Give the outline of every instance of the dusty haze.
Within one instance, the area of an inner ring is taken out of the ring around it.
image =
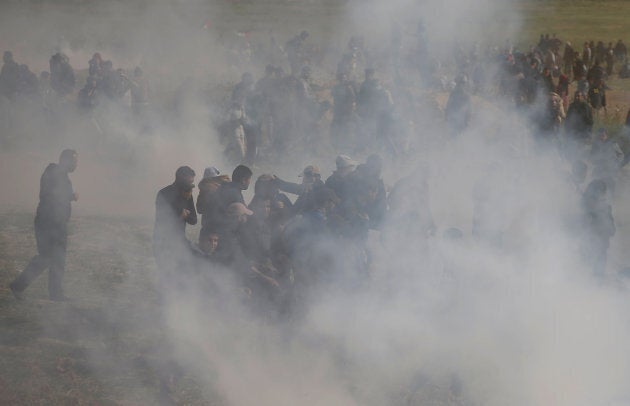
[[[219,308],[208,305],[206,297],[194,287],[170,298],[165,316],[176,359],[216,396],[208,404],[245,405],[426,405],[430,404],[505,405],[595,405],[628,404],[630,320],[627,311],[630,300],[623,282],[597,284],[577,258],[575,237],[566,226],[579,212],[579,197],[566,183],[570,168],[554,153],[535,150],[527,125],[504,105],[477,109],[471,128],[458,139],[449,138],[433,111],[419,109],[416,124],[419,149],[410,157],[385,163],[385,181],[389,186],[410,173],[429,184],[431,205],[439,232],[427,241],[399,241],[385,248],[371,235],[375,263],[371,281],[359,290],[322,292],[309,303],[304,318],[293,323],[270,323],[252,314],[231,297]],[[350,34],[364,35],[368,48],[386,50],[393,24],[401,24],[407,40],[422,18],[429,43],[439,58],[455,45],[501,46],[518,35],[520,19],[507,0],[397,1],[302,2],[305,11],[327,6],[335,13],[314,21],[295,11],[297,2],[286,2],[286,17],[248,14],[248,7],[262,11],[258,2],[107,2],[0,6],[0,50],[12,50],[17,63],[27,63],[35,73],[48,69],[48,59],[58,48],[68,55],[82,87],[89,58],[97,51],[123,69],[141,66],[155,91],[156,123],[153,134],[142,134],[115,111],[106,116],[117,136],[105,140],[88,120],[72,112],[53,126],[29,111],[0,154],[1,209],[35,212],[40,174],[49,162],[55,162],[62,148],[73,147],[79,152],[79,168],[70,177],[81,198],[73,207],[75,218],[85,214],[139,217],[152,224],[156,191],[173,181],[175,168],[184,164],[195,168],[198,182],[205,166],[217,166],[226,174],[233,169],[224,161],[212,118],[221,114],[221,91],[249,70],[259,79],[265,66],[231,66],[223,46],[240,32],[252,29],[252,41],[266,42],[271,29],[281,44],[305,28],[313,34],[309,40],[326,49],[322,71],[330,80]],[[497,195],[494,210],[507,233],[502,251],[475,242],[470,236],[475,185],[489,181]],[[269,171],[293,182],[306,164],[317,163],[326,177],[333,171],[335,151],[288,157],[286,162],[263,162],[254,168],[254,177]],[[610,274],[629,260],[622,247],[628,240],[623,208],[628,184],[623,177],[613,204],[618,231],[610,249]],[[186,110],[183,120],[173,118],[171,101],[177,87],[191,76],[214,102]],[[466,236],[459,244],[441,238],[443,230],[458,226]],[[461,382],[460,396],[431,404],[455,381]],[[95,366],[108,354],[93,354]],[[81,241],[69,242],[80,251]],[[209,18],[210,28],[201,28]]]

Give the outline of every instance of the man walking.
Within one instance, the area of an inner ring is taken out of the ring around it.
[[[24,271],[10,284],[10,288],[16,298],[21,299],[22,293],[45,269],[49,268],[49,278],[48,287],[50,300],[63,301],[67,300],[63,293],[62,283],[65,266],[67,239],[67,224],[71,214],[71,201],[78,201],[78,196],[74,191],[68,174],[75,171],[79,159],[75,150],[67,149],[61,153],[58,164],[54,163],[49,164],[41,177],[40,186],[39,203],[34,223],[38,254],[32,258]]]

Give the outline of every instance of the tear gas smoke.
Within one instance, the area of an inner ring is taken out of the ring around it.
[[[151,332],[165,324],[173,364],[155,366],[167,375],[175,364],[212,392],[207,402],[234,405],[401,405],[454,404],[503,405],[603,405],[628,396],[630,324],[625,313],[629,300],[625,287],[596,284],[580,262],[570,225],[578,215],[580,198],[565,182],[570,170],[557,155],[536,149],[526,123],[508,106],[488,106],[477,110],[468,131],[454,139],[423,102],[417,103],[415,152],[404,160],[386,160],[385,179],[390,184],[405,176],[428,186],[427,197],[437,225],[437,237],[410,238],[393,230],[383,244],[374,232],[369,243],[374,256],[370,280],[359,286],[346,286],[347,263],[338,251],[331,253],[335,288],[317,291],[304,298],[301,315],[291,321],[271,319],[246,307],[227,270],[220,270],[214,297],[192,285],[165,296],[163,320],[140,304],[134,313]],[[155,192],[171,181],[176,167],[190,164],[200,176],[204,167],[214,165],[229,173],[231,164],[223,157],[214,119],[223,115],[222,101],[213,96],[249,69],[257,76],[263,67],[234,65],[224,51],[227,36],[248,28],[234,24],[220,38],[218,31],[228,23],[216,21],[211,29],[202,31],[200,14],[228,17],[233,8],[199,2],[103,2],[62,6],[9,4],[0,18],[1,49],[13,49],[16,59],[39,70],[47,69],[47,57],[61,48],[80,71],[96,49],[120,67],[142,66],[158,96],[150,134],[144,133],[115,108],[90,121],[66,108],[62,119],[54,122],[39,114],[14,112],[19,127],[3,127],[2,135],[11,142],[0,154],[2,205],[32,212],[41,168],[64,146],[71,145],[79,151],[80,165],[72,179],[82,198],[76,212],[139,217],[149,225],[154,213]],[[348,2],[333,19],[335,27],[323,34],[314,20],[304,24],[330,51],[322,60],[336,59],[350,34],[362,35],[375,54],[387,51],[393,31],[400,28],[407,43],[421,20],[435,60],[446,60],[453,46],[499,46],[518,35],[520,20],[510,1],[400,1]],[[455,240],[439,237],[447,228],[458,227],[469,237],[476,204],[475,192],[485,187],[492,192],[486,198],[493,224],[503,231],[501,248],[466,238]],[[317,163],[326,171],[332,167],[334,152],[308,151],[280,162],[260,163],[253,173],[273,172],[292,180],[305,164]],[[177,116],[170,102],[186,77],[193,81]],[[268,27],[282,42],[302,29],[283,28],[280,16]],[[104,304],[103,323],[121,318],[121,304]],[[103,349],[88,355],[97,372],[107,365],[108,351]],[[115,247],[121,261],[132,261],[124,247]],[[379,65],[378,73],[389,78],[388,67]],[[144,403],[154,402],[149,388]],[[77,251],[82,249],[81,241],[71,241]],[[321,69],[332,76],[333,66]],[[243,11],[255,3],[242,2]],[[116,243],[103,241],[103,249]]]

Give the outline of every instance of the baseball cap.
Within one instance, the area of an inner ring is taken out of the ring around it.
[[[203,178],[212,178],[220,175],[220,172],[216,167],[213,166],[205,168],[203,176]]]

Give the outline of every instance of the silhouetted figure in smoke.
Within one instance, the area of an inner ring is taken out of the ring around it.
[[[243,106],[238,103],[233,103],[229,112],[229,119],[218,128],[222,143],[225,147],[224,154],[229,161],[235,164],[244,163],[247,157],[248,148],[245,130],[247,126],[247,118]]]
[[[175,282],[175,272],[186,265],[190,255],[190,244],[185,235],[186,224],[193,225],[197,224],[197,215],[192,195],[195,173],[189,166],[182,166],[175,172],[175,181],[158,192],[156,199],[156,212],[153,239],[153,245],[154,255],[158,269],[160,281],[163,289]]]
[[[101,75],[98,79],[97,84],[99,89],[101,93],[109,99],[113,100],[117,99],[117,95],[118,87],[119,76],[117,72],[113,69],[113,63],[109,60],[103,62]]]
[[[244,73],[240,82],[235,85],[232,92],[231,101],[231,113],[230,120],[222,126],[222,130],[228,130],[227,136],[229,140],[228,147],[226,152],[231,158],[234,163],[245,163],[250,165],[254,163],[257,155],[257,146],[260,136],[262,124],[260,114],[263,112],[258,107],[257,97],[254,79],[251,73]]]
[[[199,192],[196,204],[197,212],[202,215],[202,231],[205,229],[211,229],[221,221],[222,213],[222,209],[219,197],[219,189],[223,184],[231,182],[229,175],[220,175],[219,170],[214,167],[205,168],[203,179],[198,184]]]
[[[317,130],[317,126],[319,121],[325,112],[329,109],[330,105],[327,101],[320,103],[317,100],[313,92],[313,85],[311,85],[311,75],[312,71],[309,66],[304,66],[301,71],[299,79],[295,82],[296,86],[295,90],[297,106],[295,119],[298,133],[306,144],[311,144],[314,140],[313,136]]]
[[[331,95],[333,99],[333,116],[330,128],[330,133],[332,141],[338,150],[344,150],[349,148],[355,141],[355,134],[357,122],[357,118],[355,110],[357,95],[353,84],[346,73],[338,74],[338,83],[331,89]]]
[[[99,103],[99,98],[100,90],[97,85],[97,80],[94,76],[89,76],[86,80],[85,86],[79,91],[78,96],[78,105],[80,110],[86,112],[92,111]]]
[[[37,243],[38,255],[31,260],[24,271],[10,284],[10,288],[14,295],[20,300],[22,292],[48,267],[49,273],[48,289],[50,299],[56,301],[65,301],[62,284],[65,267],[67,240],[67,226],[71,213],[71,201],[78,201],[78,195],[74,192],[68,174],[74,172],[77,166],[78,158],[76,151],[68,149],[61,153],[58,164],[52,163],[45,169],[40,182],[40,199],[35,220],[35,234]]]
[[[584,229],[582,245],[582,252],[584,260],[591,268],[595,276],[600,277],[605,276],[607,257],[607,252],[609,245],[610,238],[615,235],[616,229],[610,204],[608,203],[606,183],[602,180],[594,180],[588,186],[582,198],[582,205],[584,220]]]
[[[331,222],[330,216],[339,202],[338,198],[332,190],[326,187],[321,187],[316,190],[313,197],[312,206],[301,215],[293,218],[285,227],[282,238],[282,248],[289,261],[289,266],[294,276],[294,286],[291,292],[293,306],[299,306],[306,303],[304,296],[308,294],[314,287],[322,283],[326,277],[335,273],[334,265],[338,252],[330,226]]]
[[[52,56],[49,62],[51,78],[51,86],[59,96],[65,97],[67,95],[73,92],[75,84],[75,78],[74,71],[69,62],[69,58],[63,53],[57,53]]]
[[[565,129],[568,152],[571,155],[576,153],[590,140],[593,123],[594,124],[592,110],[586,101],[583,93],[578,90],[575,94],[574,100],[569,106],[566,116],[565,125]]]
[[[276,177],[274,182],[280,190],[293,194],[298,195],[298,197],[292,207],[293,214],[300,214],[312,208],[314,194],[318,188],[324,187],[324,183],[321,179],[321,173],[319,167],[314,165],[310,165],[305,167],[302,173],[297,176],[302,177],[302,182],[299,184],[291,182],[288,182]]]
[[[252,263],[250,270],[252,274],[245,285],[252,293],[251,297],[254,310],[261,312],[263,316],[273,315],[283,311],[285,286],[290,283],[288,275],[280,271],[273,263],[273,250],[274,232],[271,219],[271,200],[260,200],[257,204],[252,206],[254,214],[249,217],[240,236],[240,240],[246,255]]]
[[[254,213],[241,202],[234,202],[225,207],[223,221],[217,232],[219,236],[221,243],[217,249],[217,253],[223,260],[224,264],[234,270],[236,276],[240,278],[241,283],[245,280],[244,276],[249,272],[249,262],[244,253],[239,239],[243,226],[247,221],[248,217]]]
[[[358,286],[368,275],[371,259],[371,255],[367,248],[367,244],[369,229],[378,226],[369,215],[373,213],[379,197],[380,187],[379,179],[372,176],[354,176],[350,175],[347,185],[348,189],[344,197],[335,209],[334,216],[331,226],[333,232],[339,236],[339,247],[343,250],[344,256],[338,259],[340,276],[344,278],[344,284],[350,284],[350,286]]]
[[[27,99],[34,100],[39,96],[39,85],[37,76],[29,69],[27,65],[23,64],[19,66],[19,70],[18,85],[17,91],[19,95]]]
[[[291,201],[285,194],[280,192],[279,180],[276,176],[269,174],[262,174],[256,181],[254,188],[254,195],[248,207],[257,212],[257,206],[266,204],[264,202],[268,201],[270,210],[269,217],[269,221],[272,226],[280,225],[293,214],[293,205]]]
[[[239,236],[239,241],[243,249],[244,254],[253,264],[262,277],[262,289],[266,289],[267,284],[271,281],[263,276],[274,279],[278,277],[278,272],[272,263],[272,256],[273,222],[272,216],[274,211],[273,207],[274,203],[268,196],[267,191],[273,187],[273,175],[265,174],[260,176],[256,182],[256,186],[258,198],[254,198],[249,206],[253,213],[247,220],[243,227]],[[260,284],[256,283],[253,289]],[[262,192],[261,189],[267,189]]]
[[[297,75],[303,63],[303,57],[304,59],[303,51],[304,53],[303,47],[304,43],[309,36],[309,33],[306,31],[302,31],[301,33],[293,38],[287,42],[284,49],[287,55],[289,63],[291,68],[291,72],[293,75]]]
[[[375,75],[375,70],[371,68],[365,69],[365,79],[362,83],[357,98],[356,110],[361,120],[361,127],[358,133],[361,134],[362,139],[358,139],[355,145],[355,150],[366,149],[371,149],[375,144],[379,136],[385,131],[393,110],[393,103],[390,92],[382,86],[380,81]]]
[[[387,195],[382,175],[382,171],[383,159],[377,154],[371,154],[367,159],[365,163],[358,165],[356,169],[350,176],[350,194],[364,194],[368,190],[361,190],[364,188],[370,188],[369,193],[374,192],[374,196],[370,196],[369,202],[365,205],[364,210],[369,217],[369,227],[376,230],[380,229],[383,220],[387,209]]]
[[[472,112],[472,105],[471,98],[466,88],[467,84],[467,77],[461,74],[456,80],[456,85],[450,95],[445,108],[445,114],[447,122],[451,131],[452,135],[459,135],[467,128],[471,118]]]
[[[97,79],[101,77],[103,73],[103,61],[101,56],[99,52],[95,53],[94,53],[93,57],[88,61],[89,68],[88,72],[90,77],[91,76],[97,78]]]
[[[14,100],[18,92],[19,72],[19,66],[13,59],[13,54],[9,51],[5,51],[3,55],[3,65],[0,71],[0,94],[10,100]]]
[[[608,192],[612,195],[614,191],[617,177],[619,170],[624,159],[624,154],[617,142],[610,138],[605,128],[600,128],[597,133],[597,136],[593,142],[590,155],[591,161],[593,165],[593,169],[592,178],[603,180],[606,184]]]
[[[325,186],[334,191],[337,196],[342,200],[344,200],[348,194],[351,179],[351,175],[355,170],[358,164],[359,163],[346,155],[342,154],[336,157],[336,169],[331,176],[326,179]]]
[[[248,114],[247,108],[251,102],[252,98],[254,94],[254,79],[251,73],[245,72],[242,76],[240,82],[235,85],[232,92],[231,101],[233,104],[237,104],[241,105],[245,110]]]

